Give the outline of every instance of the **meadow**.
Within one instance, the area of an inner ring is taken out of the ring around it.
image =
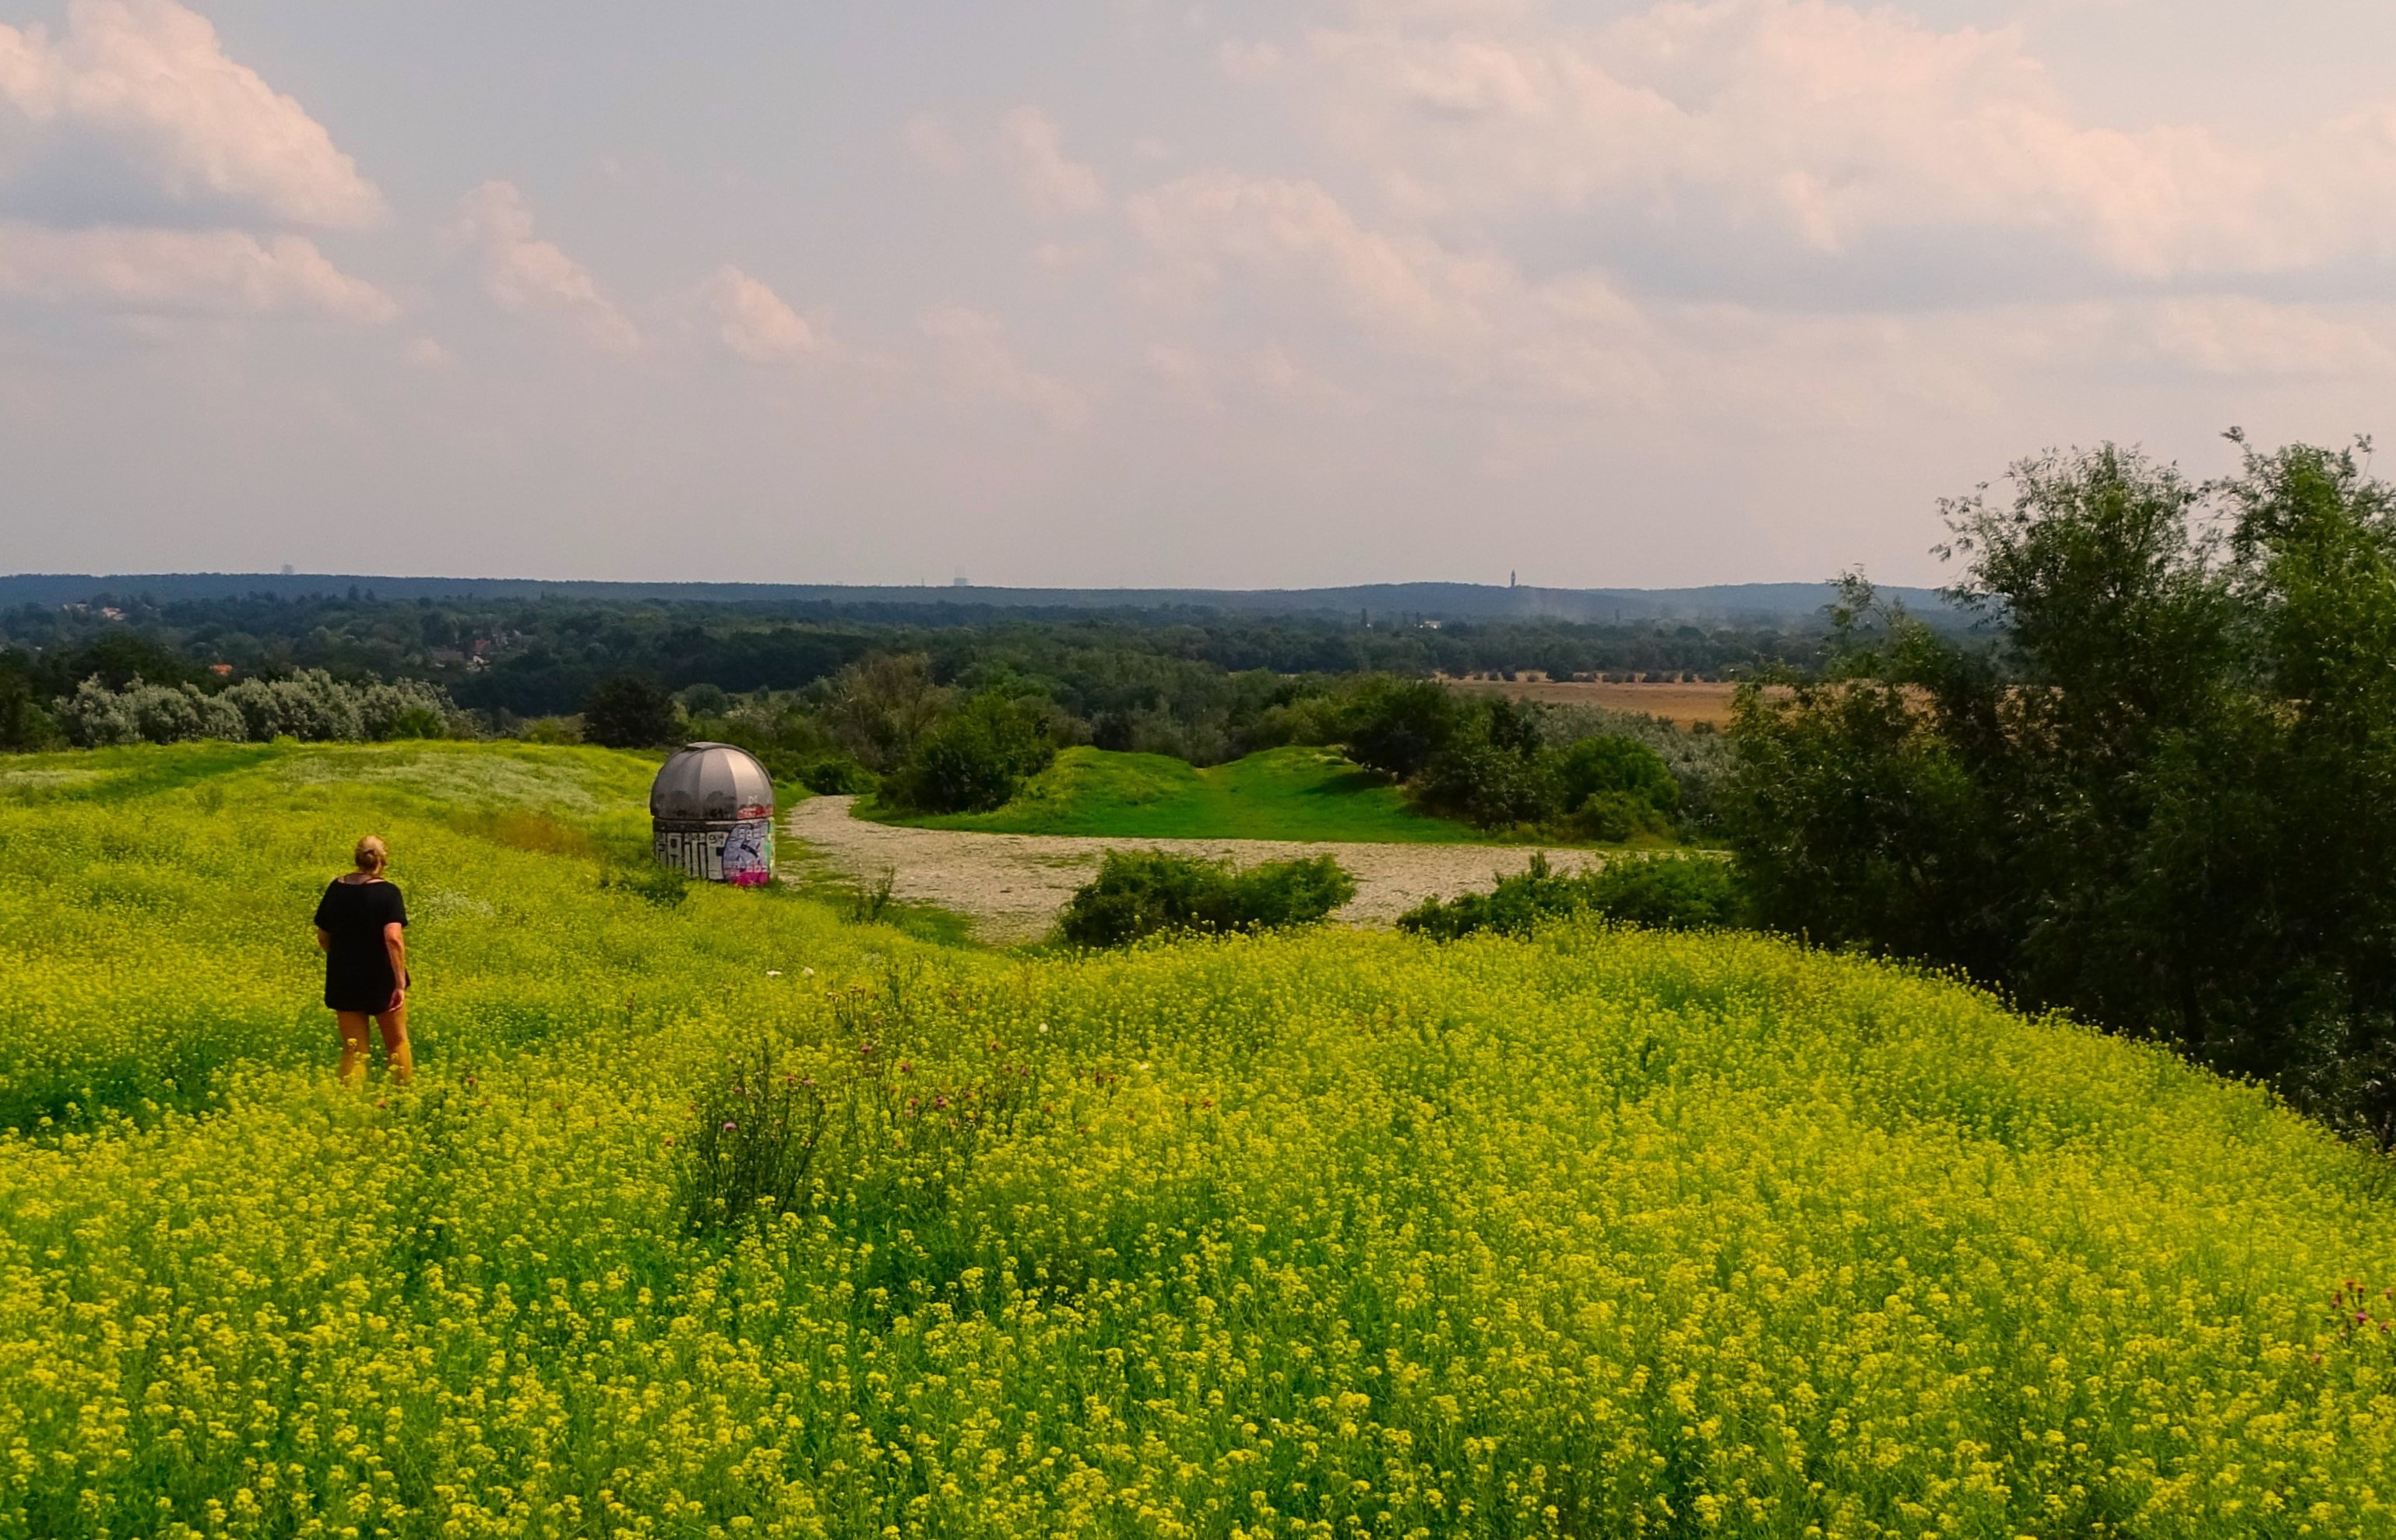
[[[983,814],[920,815],[869,805],[865,816],[901,825],[972,831],[1154,839],[1173,838],[1386,843],[1474,843],[1487,838],[1469,826],[1415,810],[1399,788],[1322,748],[1285,746],[1204,769],[1166,755],[1111,751],[1082,747],[1066,750],[1003,807]]]
[[[0,1536],[1262,1535],[2284,1536],[2396,1533],[2396,1365],[2384,1327],[2396,1212],[2386,1162],[2163,1053],[2015,1013],[1947,979],[1748,935],[1656,935],[1584,926],[1447,945],[1338,930],[1058,957],[929,945],[795,895],[679,889],[634,868],[649,761],[589,749],[201,745],[0,761]],[[412,909],[419,1082],[341,1091],[305,923],[317,889],[365,829],[385,835]],[[708,1224],[716,1157],[767,1109],[816,1110],[802,1202]]]

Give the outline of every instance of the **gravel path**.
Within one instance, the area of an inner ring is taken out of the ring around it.
[[[1494,886],[1497,875],[1521,870],[1534,853],[1530,847],[1211,840],[1156,840],[1002,834],[898,828],[851,817],[854,797],[820,796],[803,802],[785,817],[784,864],[824,870],[847,880],[875,881],[884,870],[895,871],[894,897],[936,905],[968,915],[984,939],[999,943],[1025,942],[1045,935],[1067,898],[1089,879],[1103,852],[1120,847],[1166,850],[1209,859],[1229,858],[1241,867],[1289,857],[1332,854],[1358,883],[1358,896],[1338,916],[1351,923],[1386,925],[1424,899]],[[1597,853],[1565,849],[1547,852],[1559,871],[1603,863]]]

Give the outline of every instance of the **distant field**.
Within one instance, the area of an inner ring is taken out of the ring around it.
[[[1697,683],[1648,684],[1532,681],[1509,682],[1491,679],[1456,679],[1447,681],[1455,688],[1471,693],[1502,695],[1511,699],[1595,707],[1605,710],[1646,714],[1687,727],[1704,724],[1719,729],[1729,725],[1737,685],[1729,683]]]
[[[1273,750],[1203,771],[1168,756],[1113,752],[1086,748],[1070,749],[1005,807],[985,814],[914,816],[871,809],[874,820],[914,827],[991,832],[1164,839],[1242,839],[1376,843],[1480,843],[1484,837],[1467,826],[1412,811],[1396,789],[1323,749],[1295,747]]]

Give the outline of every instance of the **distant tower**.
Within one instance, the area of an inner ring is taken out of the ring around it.
[[[1510,570],[1510,580],[1509,584],[1510,590],[1518,586],[1518,573]]]

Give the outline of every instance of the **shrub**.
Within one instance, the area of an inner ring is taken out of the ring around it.
[[[1564,808],[1586,824],[1591,838],[1624,840],[1638,832],[1669,830],[1681,805],[1681,787],[1661,757],[1653,749],[1626,736],[1604,735],[1577,739],[1554,755],[1554,773]]]
[[[1059,936],[1072,945],[1095,948],[1122,946],[1149,936],[1183,932],[1248,931],[1309,923],[1321,920],[1354,896],[1354,880],[1329,856],[1265,864],[1236,872],[1226,863],[1208,862],[1155,851],[1109,851],[1095,880],[1078,891],[1068,903],[1059,923]]]
[[[953,813],[992,810],[1009,802],[1024,778],[1042,770],[1054,759],[1055,749],[1047,720],[1030,699],[985,691],[923,737],[885,787],[898,805],[923,812]]]
[[[1555,874],[1543,854],[1535,856],[1524,872],[1501,878],[1489,894],[1466,894],[1450,900],[1431,899],[1398,920],[1402,931],[1445,941],[1484,931],[1522,936],[1551,921],[1586,913],[1656,929],[1705,929],[1737,924],[1745,910],[1737,875],[1725,862],[1701,856],[1665,856],[1615,860],[1597,870],[1569,875]]]
[[[1657,856],[1611,860],[1588,882],[1590,909],[1608,918],[1650,928],[1667,930],[1724,928],[1742,923],[1745,913],[1744,896],[1736,870],[1725,860],[1700,856]]]
[[[150,684],[137,678],[113,690],[96,674],[58,704],[58,722],[70,742],[81,748],[144,742],[161,744],[203,739],[263,742],[285,737],[307,741],[344,741],[446,737],[456,711],[447,697],[439,687],[416,680],[353,686],[318,669],[274,680],[248,678],[210,696],[193,684]]]
[[[841,755],[827,755],[802,762],[797,768],[796,778],[810,790],[820,795],[860,795],[872,792],[878,782],[872,773],[853,759]]]
[[[1458,817],[1486,830],[1543,822],[1554,814],[1558,804],[1556,782],[1547,763],[1476,737],[1473,741],[1444,750],[1432,759],[1416,791],[1423,804],[1435,812]]]
[[[829,1108],[814,1081],[779,1065],[770,1051],[762,1049],[734,1057],[701,1088],[681,1175],[686,1219],[695,1228],[717,1228],[803,1210],[810,1194],[808,1175],[829,1119]]]
[[[619,676],[601,684],[583,705],[583,736],[589,742],[618,749],[658,747],[671,743],[681,734],[683,724],[679,707],[672,696],[651,681],[631,676]]]

